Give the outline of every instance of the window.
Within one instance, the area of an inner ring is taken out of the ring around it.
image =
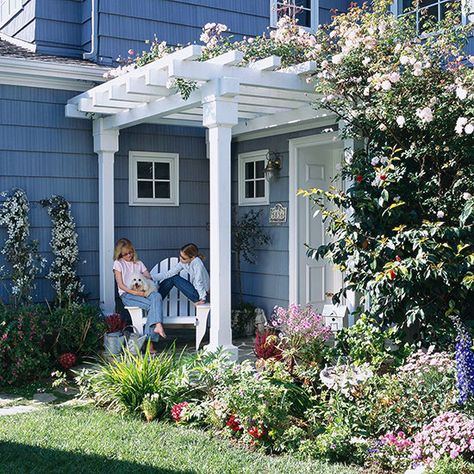
[[[447,9],[452,8],[453,0],[419,0],[415,6],[413,0],[395,0],[394,11],[398,16],[405,15],[414,15],[416,22],[417,34],[422,33],[424,29],[424,24],[428,21],[432,22],[435,21],[441,21],[445,16]]]
[[[295,12],[296,8],[296,17],[298,20],[298,25],[312,30],[316,30],[318,23],[318,8],[319,0],[271,0],[270,4],[271,6],[270,18],[272,27],[276,27],[277,22],[280,17],[285,14],[292,16]]]
[[[238,171],[239,201],[239,205],[243,206],[248,205],[265,205],[269,203],[269,188],[268,181],[265,179],[264,172],[268,150],[262,150],[249,153],[239,154],[238,159],[239,164]]]
[[[14,16],[17,12],[21,10],[22,6],[22,0],[0,0],[0,25],[4,24]]]
[[[160,206],[179,206],[179,154],[141,152],[131,151],[129,154],[129,205]]]

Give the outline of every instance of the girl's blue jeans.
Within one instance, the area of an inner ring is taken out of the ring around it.
[[[190,300],[193,302],[196,302],[200,300],[199,295],[197,291],[193,285],[187,280],[178,275],[173,276],[160,282],[158,291],[161,295],[163,299],[167,296],[172,288],[175,287],[181,292]]]
[[[147,334],[152,341],[158,341],[159,335],[153,332],[155,324],[163,322],[162,295],[158,292],[153,292],[147,297],[132,295],[128,293],[124,293],[121,297],[124,306],[137,306],[148,312],[145,328],[145,334]]]

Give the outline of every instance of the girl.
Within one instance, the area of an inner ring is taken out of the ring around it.
[[[113,271],[118,288],[119,295],[123,302],[124,306],[137,306],[149,312],[148,313],[146,328],[146,333],[152,341],[157,341],[159,337],[166,338],[166,335],[163,326],[162,298],[160,293],[156,292],[151,293],[148,297],[145,297],[145,292],[129,289],[131,276],[135,273],[141,273],[147,278],[152,279],[146,267],[137,257],[136,251],[130,240],[123,238],[118,240],[115,246]],[[154,352],[152,348],[150,352]]]
[[[209,287],[209,275],[203,263],[203,257],[199,252],[198,248],[194,243],[190,243],[183,246],[180,250],[180,262],[172,269],[166,272],[160,273],[156,270],[152,272],[152,276],[153,280],[159,283],[159,292],[164,300],[167,295],[174,286],[196,305],[204,304],[208,301]],[[190,281],[183,278],[178,274],[184,269],[190,276]]]

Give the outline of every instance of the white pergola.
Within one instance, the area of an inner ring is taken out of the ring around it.
[[[331,114],[326,111],[315,109],[312,105],[316,98],[314,87],[305,80],[317,67],[313,61],[282,69],[280,57],[271,56],[246,66],[239,66],[244,56],[240,51],[231,51],[206,61],[196,61],[202,56],[202,46],[191,45],[167,56],[108,81],[70,99],[66,107],[67,117],[93,119],[94,150],[99,157],[99,218],[100,298],[104,312],[112,312],[114,308],[114,282],[110,268],[114,242],[114,155],[119,149],[119,133],[121,129],[145,123],[191,126],[205,126],[208,130],[210,169],[210,269],[212,302],[210,340],[208,349],[213,350],[220,346],[235,353],[237,348],[232,347],[231,318],[231,138],[253,132],[270,132],[274,128],[297,124],[301,125],[311,123],[317,126]],[[197,86],[186,101],[172,84],[179,78],[195,81]]]

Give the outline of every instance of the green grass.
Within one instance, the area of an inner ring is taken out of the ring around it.
[[[140,420],[96,409],[90,406],[75,407],[53,407],[26,414],[0,417],[0,473],[16,474],[27,473],[109,473],[113,474],[174,473],[190,474],[195,473],[246,473],[259,474],[268,473],[300,474],[307,473],[330,474],[356,474],[357,469],[340,465],[330,465],[314,461],[299,461],[289,456],[273,457],[232,446],[226,441],[212,436],[208,433],[163,422],[146,424]]]

